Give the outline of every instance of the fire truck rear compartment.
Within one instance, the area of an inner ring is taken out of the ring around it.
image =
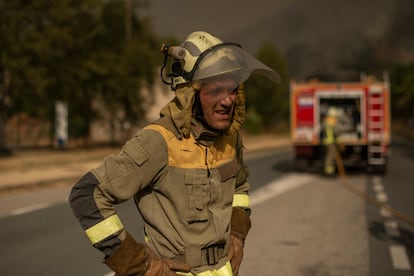
[[[324,134],[324,120],[330,108],[337,114],[336,118],[335,133],[337,144],[343,165],[347,168],[362,167],[381,173],[385,172],[389,153],[390,135],[390,124],[389,89],[388,78],[383,82],[368,78],[361,78],[360,82],[331,83],[327,82],[312,81],[301,83],[291,81],[291,132],[295,155],[295,160],[296,169],[303,171],[312,171],[316,168],[323,168],[325,155]]]
[[[338,115],[337,120],[338,140],[343,143],[347,144],[351,144],[356,142],[362,138],[364,129],[361,126],[362,119],[360,110],[361,102],[360,97],[327,98],[319,97],[320,104],[318,106],[320,107],[319,114],[319,123],[322,124],[326,115],[327,111],[330,107],[334,107]],[[323,126],[320,125],[320,139],[322,139]]]

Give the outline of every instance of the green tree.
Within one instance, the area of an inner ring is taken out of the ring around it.
[[[2,78],[0,79],[1,85],[1,93],[0,102],[1,108],[0,117],[0,133],[4,133],[0,137],[0,143],[3,148],[6,147],[5,132],[5,124],[7,117],[11,114],[16,113],[24,109],[30,112],[30,100],[35,101],[37,97],[46,86],[49,80],[44,69],[38,66],[39,55],[33,53],[40,48],[40,41],[37,43],[32,43],[35,38],[39,36],[36,30],[37,27],[33,20],[36,13],[36,7],[42,3],[32,4],[33,10],[27,9],[26,5],[20,1],[10,1],[0,0],[0,10],[2,13],[0,17],[0,37],[1,41],[0,54],[0,67]],[[32,86],[31,93],[25,93],[29,86]],[[43,109],[44,105],[40,105],[38,110]]]
[[[147,83],[152,84],[155,66],[158,61],[155,55],[159,47],[159,43],[144,20],[138,20],[136,16],[127,17],[127,7],[123,0],[70,0],[52,1],[48,0],[26,1],[12,1],[0,0],[0,9],[2,13],[0,20],[0,36],[2,40],[0,51],[0,72],[3,77],[7,71],[9,76],[9,84],[5,85],[4,76],[1,81],[0,105],[5,105],[6,93],[10,102],[7,114],[3,115],[0,121],[0,133],[4,117],[19,112],[24,112],[54,121],[53,114],[55,100],[61,100],[69,102],[70,122],[69,122],[71,136],[86,137],[89,133],[90,124],[99,114],[94,103],[99,100],[103,101],[105,107],[113,114],[120,109],[125,110],[123,120],[138,121],[142,118],[145,107],[139,92],[140,88]],[[139,1],[133,1],[131,8],[139,5]]]
[[[282,78],[282,82],[276,85],[261,75],[253,75],[246,83],[246,106],[248,117],[250,110],[254,111],[254,116],[259,116],[260,120],[254,120],[262,123],[262,128],[267,129],[271,129],[279,126],[288,124],[289,110],[289,77],[286,62],[282,56],[270,42],[264,42],[257,53],[256,57],[270,67],[279,72]]]
[[[152,84],[154,80],[154,70],[158,62],[158,54],[159,44],[157,39],[153,36],[145,22],[141,22],[132,17],[132,21],[128,28],[124,25],[125,9],[123,1],[110,1],[103,7],[99,20],[100,29],[94,36],[90,45],[91,49],[86,50],[83,69],[86,71],[81,76],[82,82],[88,91],[93,91],[90,103],[94,101],[99,101],[106,112],[112,113],[110,125],[127,123],[135,124],[142,120],[145,109],[144,101],[139,91],[146,84]],[[81,89],[76,99],[75,103],[81,103],[83,94]],[[79,129],[88,132],[89,128],[81,125]],[[84,115],[95,118],[96,113]],[[88,134],[81,131],[79,134],[83,136]],[[90,118],[85,122],[91,122]]]
[[[393,118],[406,121],[409,120],[414,120],[414,63],[412,63],[408,65],[404,65],[396,66],[392,71],[390,77],[392,98],[391,105],[392,103]]]

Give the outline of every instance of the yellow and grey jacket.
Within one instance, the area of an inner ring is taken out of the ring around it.
[[[322,134],[323,139],[322,141],[324,145],[330,145],[335,144],[336,140],[337,131],[336,128],[336,118],[328,116],[329,117],[325,118],[323,128],[323,136]]]
[[[208,247],[226,243],[230,234],[230,222],[233,208],[241,208],[248,211],[250,207],[248,192],[247,169],[243,162],[243,147],[240,135],[237,130],[243,122],[244,114],[244,95],[242,90],[239,94],[236,104],[236,109],[230,129],[225,133],[218,133],[207,130],[192,116],[192,107],[196,91],[190,86],[176,90],[176,97],[162,109],[160,119],[137,132],[135,136],[125,144],[119,154],[107,157],[97,168],[91,170],[75,184],[69,198],[73,211],[93,245],[107,256],[112,255],[125,238],[126,232],[113,206],[134,197],[138,209],[143,219],[146,244],[155,254],[163,258],[174,258],[178,256],[185,256]]]

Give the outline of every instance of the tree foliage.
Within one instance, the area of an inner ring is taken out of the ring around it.
[[[262,75],[254,75],[246,82],[246,107],[248,116],[259,116],[260,120],[254,120],[261,122],[263,128],[270,129],[282,124],[287,124],[289,113],[289,76],[286,63],[283,57],[271,43],[265,41],[260,48],[256,56],[260,60],[271,68],[276,70],[281,76],[282,82],[278,84],[275,84]]]
[[[396,119],[412,120],[413,122],[414,118],[414,63],[410,63],[412,64],[396,66],[391,73],[391,85],[392,101],[391,100],[393,115]]]
[[[8,94],[9,101],[7,115],[25,111],[31,115],[53,120],[52,116],[55,100],[68,101],[70,118],[69,124],[71,136],[86,137],[89,133],[90,123],[99,116],[99,110],[103,108],[114,114],[118,110],[124,110],[121,120],[133,122],[139,121],[145,110],[145,104],[139,92],[142,87],[153,82],[155,66],[158,62],[156,53],[160,45],[144,20],[138,20],[136,16],[131,16],[131,22],[128,22],[130,34],[126,36],[126,6],[123,0],[66,0],[54,1],[46,0],[26,1],[20,0],[12,1],[0,0],[0,9],[2,13],[0,20],[0,35],[1,39],[0,56],[0,72],[2,76],[7,72],[11,78],[6,92],[3,77],[1,81],[2,94]],[[102,100],[101,106],[93,103],[98,100]],[[135,0],[133,8],[140,4]]]

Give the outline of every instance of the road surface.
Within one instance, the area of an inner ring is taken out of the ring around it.
[[[373,207],[343,187],[339,178],[325,178],[315,174],[293,172],[292,154],[288,148],[281,151],[267,151],[251,153],[247,157],[250,173],[253,226],[246,242],[244,261],[239,276],[256,275],[319,276],[338,275],[366,276],[414,275],[414,227],[391,216],[386,211]],[[25,194],[0,197],[0,275],[78,275],[113,275],[101,261],[103,255],[91,246],[72,213],[66,200],[70,187],[57,187]],[[394,142],[387,176],[373,176],[361,171],[352,171],[347,177],[347,181],[353,187],[397,209],[410,217],[414,217],[414,203],[412,199],[414,194],[414,148],[405,142]],[[136,239],[142,241],[142,224],[132,202],[128,202],[117,207],[124,224]]]

